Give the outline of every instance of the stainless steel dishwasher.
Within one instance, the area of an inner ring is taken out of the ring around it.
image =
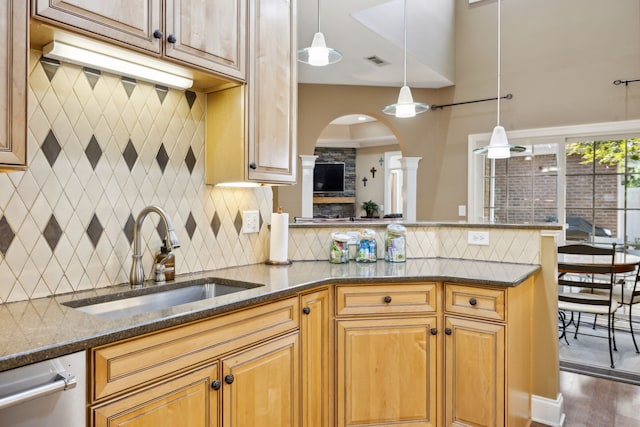
[[[86,425],[86,360],[85,351],[68,355],[3,372],[0,372],[0,427],[36,427],[51,426],[80,427]]]

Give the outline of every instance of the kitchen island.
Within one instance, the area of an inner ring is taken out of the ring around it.
[[[2,345],[2,370],[69,353],[87,349],[89,424],[93,426],[119,425],[131,422],[142,427],[159,415],[172,425],[187,416],[190,423],[229,417],[236,426],[239,416],[249,420],[247,425],[333,426],[393,424],[411,426],[449,425],[457,420],[482,425],[526,426],[531,416],[531,358],[533,287],[540,265],[441,258],[422,258],[400,263],[387,262],[334,264],[323,261],[299,261],[287,266],[257,264],[183,276],[170,284],[151,284],[140,289],[118,286],[5,305],[0,308],[12,334]],[[133,315],[107,318],[72,308],[150,292],[206,282],[252,286],[233,293]],[[228,402],[255,402],[240,411]],[[472,398],[483,390],[491,390],[485,399]],[[384,393],[371,388],[371,383],[383,384]],[[477,378],[466,377],[470,369],[479,374]],[[185,411],[180,405],[198,408]]]
[[[64,305],[69,301],[92,298],[99,301],[130,290],[128,284],[33,300],[0,305],[0,321],[3,326],[0,335],[0,371],[17,367],[80,350],[197,320],[284,297],[327,283],[360,283],[430,281],[434,280],[498,286],[515,286],[540,270],[539,265],[437,258],[409,259],[406,263],[389,263],[382,261],[369,264],[360,263],[332,264],[326,261],[300,261],[288,266],[248,265],[177,277],[176,283],[208,278],[254,283],[265,285],[244,291],[121,319],[103,319]],[[151,283],[147,287],[172,286],[170,282],[162,286]]]

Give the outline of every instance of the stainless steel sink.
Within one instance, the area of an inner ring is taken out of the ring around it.
[[[82,300],[70,301],[63,304],[95,316],[112,319],[125,317],[173,307],[180,305],[238,292],[257,287],[262,285],[249,283],[233,284],[209,282],[168,289],[158,289],[157,291],[140,295],[134,293],[133,295],[127,294],[118,296],[106,301]]]

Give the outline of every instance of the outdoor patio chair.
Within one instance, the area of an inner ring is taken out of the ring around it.
[[[566,327],[573,322],[575,326],[574,340],[577,336],[582,313],[589,313],[595,316],[600,315],[607,316],[607,336],[611,366],[614,369],[613,350],[617,351],[615,340],[614,315],[620,305],[613,295],[613,289],[615,285],[615,272],[614,268],[615,252],[615,243],[611,248],[599,247],[583,244],[575,244],[558,247],[558,254],[564,254],[562,262],[558,261],[558,285],[569,290],[558,293],[558,308],[561,313],[571,313],[570,321],[565,321],[561,314],[563,332],[566,340]],[[577,312],[577,319],[573,316]]]

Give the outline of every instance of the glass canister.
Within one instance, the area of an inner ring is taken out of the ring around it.
[[[334,232],[331,236],[332,238],[330,247],[330,251],[329,262],[336,264],[349,263],[349,249],[348,244],[350,237],[347,233]]]
[[[356,262],[364,263],[375,262],[377,261],[377,243],[375,237],[375,231],[368,229],[364,229],[359,231],[358,241],[356,254],[355,258]]]
[[[392,262],[406,262],[406,228],[399,224],[389,224],[385,236],[385,261]]]

